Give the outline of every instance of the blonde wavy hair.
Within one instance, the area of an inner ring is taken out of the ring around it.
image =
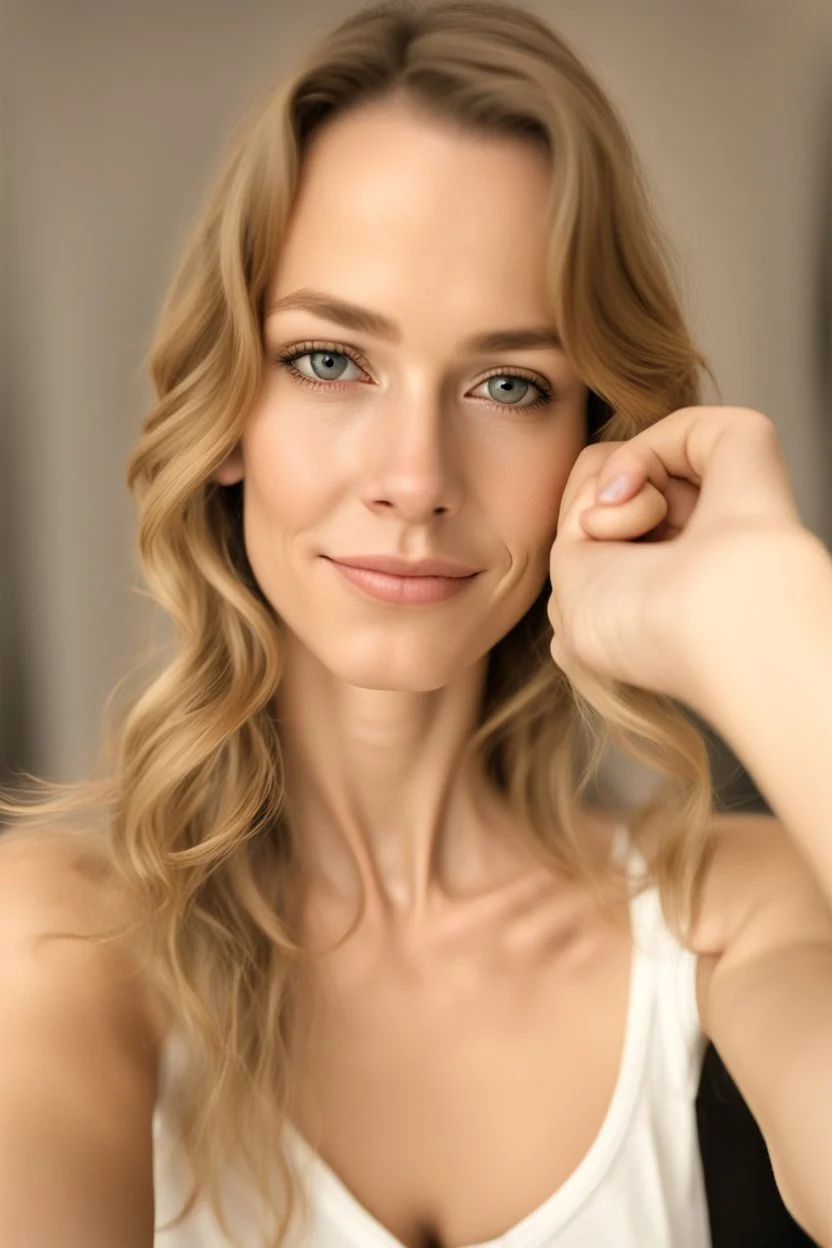
[[[221,487],[210,479],[240,437],[261,385],[263,300],[295,193],[306,144],[316,127],[352,106],[402,93],[436,119],[539,146],[550,160],[553,194],[548,268],[552,321],[588,391],[587,440],[626,440],[679,407],[699,404],[702,369],[719,388],[682,319],[680,265],[662,234],[623,121],[583,62],[556,31],[523,8],[489,0],[393,1],[360,10],[323,35],[246,117],[189,238],[161,311],[148,362],[156,397],[128,466],[128,483],[139,508],[139,562],[150,592],[175,625],[176,651],[171,661],[133,696],[104,742],[105,774],[65,786],[34,778],[0,803],[9,825],[79,844],[78,862],[126,898],[123,925],[94,933],[54,933],[92,941],[133,938],[150,981],[189,1045],[189,1092],[182,1109],[181,1139],[194,1175],[194,1188],[174,1224],[188,1214],[202,1191],[230,1241],[220,1190],[224,1167],[234,1153],[274,1220],[273,1248],[286,1243],[295,1209],[307,1200],[281,1144],[291,1082],[292,1007],[304,962],[296,913],[301,881],[286,809],[283,753],[273,707],[285,660],[279,621],[251,574],[242,534],[242,485]],[[618,868],[592,855],[576,820],[611,744],[651,770],[659,781],[650,799],[621,814],[648,864],[644,887],[657,884],[668,921],[680,941],[691,929],[711,848],[712,780],[706,740],[685,708],[670,698],[580,672],[569,679],[551,660],[548,580],[535,604],[490,653],[479,725],[466,748],[510,803],[538,856],[563,876],[584,882],[603,903],[605,876]]]

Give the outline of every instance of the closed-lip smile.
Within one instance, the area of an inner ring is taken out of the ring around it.
[[[392,556],[356,555],[354,556],[324,556],[334,562],[348,566],[399,576],[416,577],[426,577],[433,576],[455,578],[462,578],[476,574],[477,570],[444,558],[428,558],[416,560],[410,560]]]

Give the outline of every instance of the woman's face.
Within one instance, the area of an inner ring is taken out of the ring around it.
[[[545,583],[563,487],[586,437],[586,389],[556,341],[519,342],[523,332],[551,330],[544,284],[545,217],[549,175],[543,155],[518,140],[463,136],[390,100],[330,122],[313,137],[266,305],[264,385],[239,447],[215,475],[226,485],[244,478],[244,530],[248,558],[259,585],[291,634],[341,680],[365,688],[425,691],[440,688],[488,652],[525,613]],[[331,560],[354,555],[449,558],[478,571],[453,597],[419,605],[378,601],[346,579]],[[487,334],[507,341],[476,342]]]

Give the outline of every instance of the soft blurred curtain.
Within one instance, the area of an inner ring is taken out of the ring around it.
[[[298,5],[260,0],[78,0],[10,0],[4,9],[0,59],[2,354],[0,361],[0,770],[21,767],[65,780],[89,770],[96,752],[104,699],[146,639],[151,621],[147,604],[135,592],[134,519],[123,470],[149,397],[141,369],[154,316],[187,224],[226,135],[251,97],[287,64],[309,34],[355,7],[341,0]],[[803,0],[701,0],[670,4],[654,0],[541,0],[533,5],[582,50],[618,104],[643,158],[661,214],[689,269],[689,316],[719,378],[725,402],[756,407],[773,417],[780,430],[805,522],[829,542],[832,531],[829,491],[831,390],[832,212],[829,81],[832,3]]]

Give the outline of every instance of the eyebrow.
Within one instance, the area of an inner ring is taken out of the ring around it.
[[[382,314],[316,290],[304,288],[271,303],[266,310],[266,320],[283,310],[300,310],[307,311],[351,329],[396,343],[401,342],[401,331],[396,323]],[[545,347],[563,351],[561,339],[554,329],[544,326],[525,329],[511,329],[491,331],[469,337],[462,345],[465,349],[478,353],[487,353]]]

